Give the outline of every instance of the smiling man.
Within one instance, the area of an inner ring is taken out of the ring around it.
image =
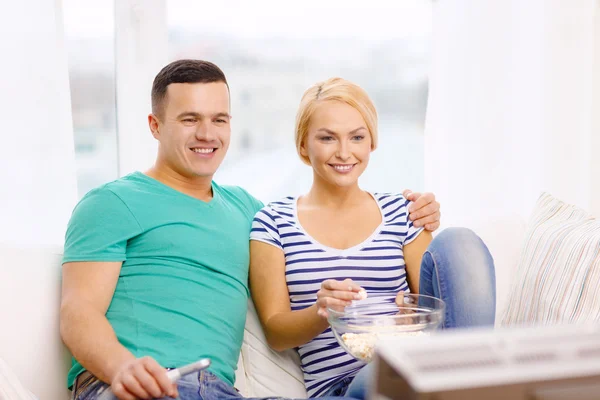
[[[160,145],[155,165],[145,173],[136,172],[92,190],[76,206],[67,230],[63,264],[63,288],[61,310],[61,335],[74,357],[67,384],[73,387],[74,399],[146,399],[178,396],[182,399],[224,399],[241,397],[233,387],[235,371],[243,338],[248,296],[249,234],[253,217],[264,205],[241,188],[221,186],[212,180],[229,147],[231,130],[229,88],[223,72],[213,63],[195,60],[180,60],[167,65],[156,77],[152,89],[152,114],[148,116],[149,128]],[[423,195],[415,203],[414,217],[436,229],[439,224],[439,206],[432,195]],[[205,357],[212,359],[210,370],[183,377],[174,385],[168,380],[165,368],[179,367]]]

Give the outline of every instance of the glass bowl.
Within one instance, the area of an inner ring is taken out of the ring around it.
[[[328,319],[333,333],[339,343],[350,355],[364,362],[370,362],[373,356],[376,343],[383,336],[415,336],[427,334],[439,328],[443,322],[445,310],[445,303],[437,298],[424,295],[406,293],[402,294],[370,295],[367,299],[354,301],[342,311],[328,307]]]

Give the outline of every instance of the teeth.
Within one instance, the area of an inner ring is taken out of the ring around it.
[[[353,166],[354,165],[336,165],[333,167],[337,170],[342,171],[346,171],[350,170]]]
[[[212,153],[214,150],[214,148],[194,148],[191,150],[197,153],[201,153],[204,154]]]

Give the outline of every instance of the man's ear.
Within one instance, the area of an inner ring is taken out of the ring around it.
[[[153,114],[149,114],[148,117],[148,124],[153,136],[156,140],[158,140],[160,135],[159,128],[159,121],[157,116]]]

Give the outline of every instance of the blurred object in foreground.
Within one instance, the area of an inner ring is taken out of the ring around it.
[[[382,338],[377,348],[375,357],[376,377],[371,398],[378,399],[447,400],[573,400],[591,400],[600,398],[600,324],[594,325],[564,325],[463,331],[457,330],[410,338]]]

